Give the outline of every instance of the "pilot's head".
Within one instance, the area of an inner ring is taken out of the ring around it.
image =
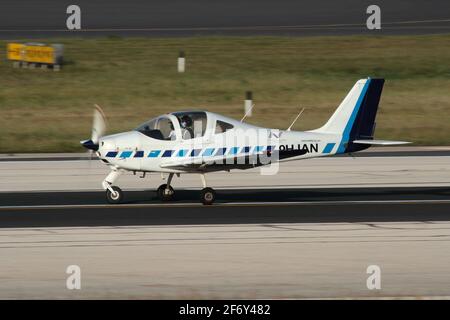
[[[191,127],[192,125],[192,120],[188,115],[184,115],[181,119],[181,126],[184,128]]]

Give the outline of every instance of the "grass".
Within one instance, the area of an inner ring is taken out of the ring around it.
[[[82,151],[79,141],[90,137],[93,103],[101,104],[108,118],[108,133],[130,130],[147,119],[163,113],[185,109],[204,109],[237,118],[242,117],[245,90],[252,90],[256,106],[249,122],[263,126],[286,129],[302,106],[307,108],[293,129],[304,130],[317,128],[326,121],[357,79],[368,77],[385,77],[386,81],[377,120],[376,137],[380,139],[409,140],[418,145],[450,145],[450,35],[432,35],[428,36],[392,36],[374,37],[354,36],[294,38],[286,37],[229,37],[157,38],[47,39],[42,42],[64,44],[66,64],[61,72],[12,68],[11,64],[3,58],[0,63],[0,153],[27,152],[59,152]],[[180,49],[186,52],[186,74],[176,73],[176,60]],[[0,56],[5,56],[6,42],[0,40]]]

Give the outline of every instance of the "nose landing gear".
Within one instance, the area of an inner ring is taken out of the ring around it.
[[[122,202],[124,197],[124,193],[123,192],[120,188],[116,186],[112,186],[112,185],[117,179],[121,174],[122,173],[118,170],[113,169],[110,173],[105,179],[102,183],[102,187],[106,190],[106,194],[107,202],[111,204],[117,204]]]
[[[111,204],[117,204],[122,202],[123,200],[124,194],[122,190],[119,187],[115,186],[111,186],[111,189],[114,191],[110,191],[110,189],[107,189],[106,192],[107,202]]]

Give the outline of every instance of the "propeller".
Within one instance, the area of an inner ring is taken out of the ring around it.
[[[86,148],[93,151],[97,151],[99,147],[99,139],[104,135],[106,127],[105,115],[101,107],[96,104],[95,105],[93,117],[93,122],[91,138],[88,140],[81,141],[80,143]]]

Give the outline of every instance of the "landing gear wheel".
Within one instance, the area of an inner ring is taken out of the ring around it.
[[[115,192],[111,192],[108,188],[106,191],[107,202],[111,204],[117,204],[122,202],[124,195],[123,191],[118,187],[116,186],[112,186],[111,188]]]
[[[215,191],[211,188],[208,187],[201,190],[200,197],[201,202],[205,205],[210,205],[215,201],[216,195]]]
[[[158,196],[161,201],[170,201],[173,199],[174,195],[174,190],[170,185],[168,189],[167,188],[167,184],[163,184],[158,187],[157,192]]]

